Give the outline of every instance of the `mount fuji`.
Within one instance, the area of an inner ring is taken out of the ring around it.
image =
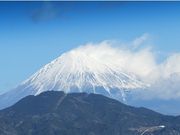
[[[63,54],[62,55],[43,67],[28,79],[23,82],[15,88],[1,95],[0,96],[0,109],[8,107],[12,105],[24,97],[30,95],[37,95],[43,92],[48,91],[63,91],[66,93],[70,93],[81,92],[101,94],[106,96],[120,100],[125,100],[125,92],[126,90],[130,91],[136,89],[144,89],[147,85],[143,82],[134,74],[126,71],[123,67],[124,66],[120,67],[118,62],[124,62],[120,60],[118,61],[111,59],[109,59],[111,54],[106,53],[106,51],[100,51],[100,52],[96,50],[92,47],[86,48],[82,46],[78,48]]]

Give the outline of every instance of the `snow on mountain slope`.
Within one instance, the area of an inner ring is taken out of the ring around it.
[[[136,76],[131,73],[129,73],[122,67],[120,63],[122,62],[122,66],[124,61],[120,59],[112,59],[111,54],[103,50],[97,50],[92,46],[87,47],[81,47],[68,52],[63,54],[59,57],[46,65],[28,79],[21,84],[16,88],[0,96],[0,108],[4,108],[13,104],[22,98],[28,95],[37,95],[43,92],[52,90],[59,91],[64,91],[65,93],[74,92],[79,92],[96,93],[105,95],[114,98],[125,99],[124,90],[134,89],[147,87],[144,83],[138,80]]]

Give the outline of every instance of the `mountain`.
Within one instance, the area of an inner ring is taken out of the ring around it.
[[[66,94],[63,92],[53,91],[49,91],[36,96],[28,96],[24,98],[18,102],[14,105],[10,107],[0,111],[0,135],[58,135],[123,135],[139,135],[144,133],[144,135],[180,135],[180,117],[170,116],[166,116],[155,112],[145,108],[137,108],[125,105],[118,101],[98,94],[76,93]]]
[[[86,52],[82,49],[75,49],[66,53],[65,53],[42,68],[28,79],[18,86],[17,88],[13,89],[6,93],[0,95],[0,109],[2,109],[12,105],[24,97],[30,95],[37,95],[43,92],[51,90],[63,91],[66,93],[78,92],[95,93],[100,94],[117,99],[121,100],[125,100],[125,96],[124,91],[126,90],[130,90],[147,87],[145,86],[147,85],[142,82],[133,74],[128,72],[124,69],[116,65],[117,63],[111,60],[110,62],[108,59],[108,55],[104,58],[98,57],[91,53]],[[105,61],[102,59],[107,59]],[[96,52],[99,53],[101,52]]]

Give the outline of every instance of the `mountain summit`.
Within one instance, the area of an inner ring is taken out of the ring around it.
[[[43,67],[37,72],[28,79],[21,84],[16,88],[0,96],[0,108],[4,108],[13,104],[22,98],[28,95],[37,95],[43,92],[48,91],[54,90],[59,91],[63,91],[66,93],[80,92],[93,93],[101,94],[106,96],[122,100],[124,100],[125,96],[124,94],[124,90],[130,90],[145,87],[145,84],[139,80],[136,76],[131,73],[127,72],[124,68],[119,66],[119,62],[123,64],[123,60],[113,60],[110,53],[103,50],[99,51],[92,47],[94,46],[84,47],[83,46],[63,54],[59,57]]]

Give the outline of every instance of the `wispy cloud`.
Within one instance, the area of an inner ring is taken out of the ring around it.
[[[60,16],[60,13],[58,9],[50,2],[43,2],[41,7],[38,8],[33,10],[31,16],[32,21],[36,22],[40,22],[52,20]]]
[[[150,37],[148,33],[145,33],[141,36],[136,38],[132,43],[134,49],[138,48],[141,44],[142,45],[145,41],[149,39],[149,37]]]

